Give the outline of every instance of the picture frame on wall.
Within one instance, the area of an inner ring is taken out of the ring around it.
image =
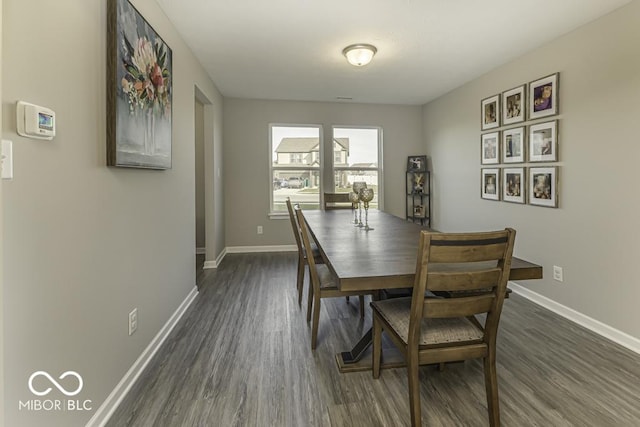
[[[107,123],[106,130],[107,166],[154,169],[170,169],[172,165],[172,99],[173,87],[172,50],[138,11],[128,0],[107,0]]]
[[[525,160],[525,127],[519,127],[517,128],[507,129],[502,132],[502,143],[503,163],[523,163]]]
[[[525,121],[526,101],[526,87],[524,84],[520,86],[509,90],[502,93],[502,125],[508,125]]]
[[[495,128],[499,127],[500,113],[500,95],[495,95],[490,97],[486,98],[481,101],[481,130],[486,130]]]
[[[421,156],[409,156],[407,163],[407,172],[423,172],[427,170],[427,158],[426,154]]]
[[[489,200],[493,200],[497,201],[500,200],[500,169],[496,168],[482,168],[481,171],[481,198]]]
[[[529,150],[528,150],[530,162],[553,162],[558,160],[558,121],[556,120],[542,123],[529,126]]]
[[[554,74],[544,77],[529,83],[529,119],[536,119],[555,115],[559,113],[558,104],[559,106],[559,72]]]
[[[529,204],[533,205],[557,208],[558,206],[558,168],[555,166],[551,167],[533,167],[529,168]]]
[[[500,163],[500,159],[499,154],[500,153],[499,132],[491,132],[493,133],[481,134],[481,164],[496,164]]]
[[[502,197],[503,201],[524,204],[526,199],[525,198],[526,181],[525,176],[525,170],[522,166],[518,168],[503,168],[503,177],[502,181],[503,185],[503,193]]]

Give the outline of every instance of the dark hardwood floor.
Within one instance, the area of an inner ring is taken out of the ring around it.
[[[109,426],[402,426],[410,424],[406,373],[404,369],[384,369],[379,380],[374,380],[369,372],[339,374],[333,355],[349,348],[371,324],[370,313],[360,321],[357,297],[347,304],[344,298],[323,299],[317,351],[310,351],[310,327],[296,302],[295,253],[272,253],[268,254],[229,254],[217,270],[205,270],[198,273],[199,295],[110,420]],[[505,302],[498,340],[498,371],[502,426],[640,426],[640,356],[514,294]],[[443,373],[432,367],[421,367],[422,424],[432,426],[487,426],[488,421],[481,361],[449,364]]]

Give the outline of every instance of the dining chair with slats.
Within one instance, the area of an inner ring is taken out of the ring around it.
[[[305,268],[308,265],[307,254],[311,254],[316,264],[320,264],[324,263],[319,250],[315,244],[311,245],[310,251],[305,251],[301,239],[300,230],[296,216],[295,216],[291,201],[289,197],[286,198],[286,203],[294,236],[298,250],[297,273],[297,279],[296,286],[298,293],[298,304],[301,306],[304,282]]]
[[[496,341],[499,322],[509,276],[516,230],[508,228],[502,231],[470,233],[438,233],[421,231],[415,278],[412,297],[378,301],[372,301],[373,317],[373,377],[379,379],[382,353],[381,336],[383,330],[401,351],[407,363],[410,408],[412,426],[421,426],[421,412],[418,369],[419,365],[458,361],[475,358],[482,358],[484,363],[484,377],[490,426],[500,426],[500,418],[496,363]],[[432,297],[435,292],[452,292],[453,297],[447,298]],[[483,324],[475,315],[486,313]]]
[[[349,200],[349,193],[329,193],[325,192],[323,195],[324,201],[324,210],[347,209],[354,209],[353,203]]]
[[[326,264],[318,264],[313,257],[308,257],[307,260],[309,268],[310,278],[310,284],[308,297],[307,316],[307,321],[311,320],[311,315],[313,310],[312,325],[312,330],[311,347],[314,351],[316,347],[321,303],[322,298],[338,297],[357,296],[360,298],[360,314],[362,319],[364,316],[364,299],[365,295],[371,294],[376,291],[365,292],[359,291],[341,291],[337,285],[337,281]],[[294,209],[301,233],[300,233],[304,248],[309,252],[312,247],[307,225],[302,210],[298,205]]]

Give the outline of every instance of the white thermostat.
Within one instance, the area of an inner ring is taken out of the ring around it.
[[[17,133],[22,136],[38,139],[51,140],[55,137],[55,112],[45,107],[39,106],[21,101],[17,101]]]

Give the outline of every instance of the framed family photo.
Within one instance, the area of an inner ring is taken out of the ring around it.
[[[491,200],[500,200],[500,173],[498,168],[482,168],[481,171],[481,198]]]
[[[529,126],[529,162],[549,162],[558,160],[558,134],[557,130],[559,121],[555,120],[554,121],[546,122]]]
[[[481,164],[496,164],[500,163],[499,156],[499,132],[494,132],[481,135]]]
[[[529,83],[529,119],[535,119],[558,114],[559,93],[558,86],[559,74],[556,73]]]
[[[524,121],[525,120],[526,100],[526,86],[523,85],[502,93],[502,125],[507,125]]]
[[[521,163],[525,161],[524,151],[525,153],[525,143],[524,145],[525,134],[524,127],[521,127],[504,130],[502,133],[502,143],[503,163]]]
[[[558,206],[558,167],[533,167],[529,169],[529,204],[554,208]]]
[[[499,126],[500,112],[500,95],[495,95],[481,100],[481,129],[486,130],[496,128]]]
[[[503,195],[502,199],[507,202],[511,202],[525,204],[525,176],[524,167],[518,168],[503,168]]]
[[[421,172],[427,170],[427,156],[409,156],[407,166],[407,172]]]
[[[153,169],[170,169],[172,164],[172,83],[173,79],[172,60],[172,50],[128,0],[107,0],[107,124],[106,128],[107,166],[114,166]]]

